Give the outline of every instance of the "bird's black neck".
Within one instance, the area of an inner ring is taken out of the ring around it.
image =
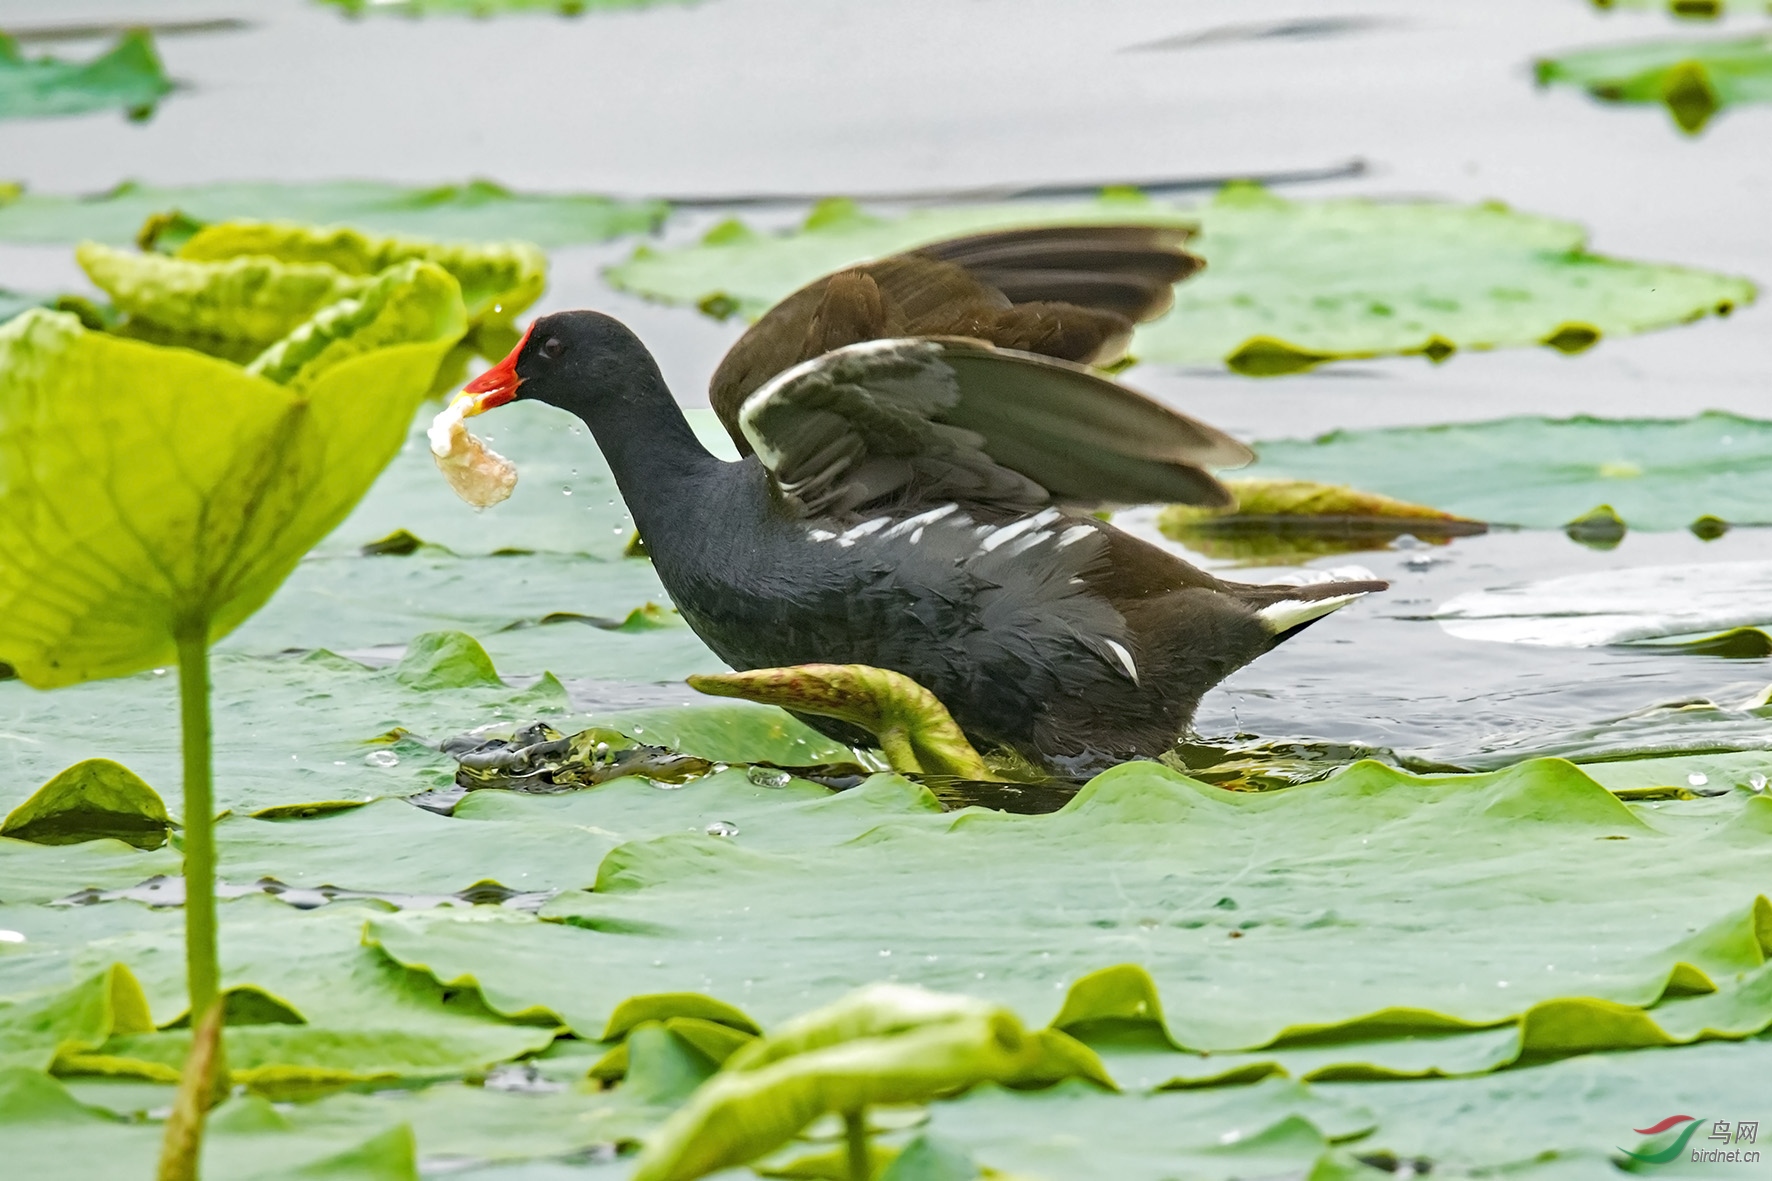
[[[671,535],[703,493],[709,476],[725,465],[702,445],[670,392],[650,354],[641,349],[616,364],[599,364],[574,387],[584,396],[561,398],[556,404],[578,416],[592,432],[642,537],[654,546]]]

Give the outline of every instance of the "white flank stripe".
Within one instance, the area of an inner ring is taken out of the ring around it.
[[[949,503],[905,519],[893,526],[882,535],[883,538],[896,537],[915,531],[920,531],[922,527],[944,518],[957,510],[957,504]]]
[[[816,541],[828,541],[833,540],[838,536],[834,533],[826,530],[814,528],[810,530],[808,535],[811,540]]]
[[[1057,520],[1060,514],[1055,509],[1048,509],[1037,515],[994,530],[983,542],[981,548],[986,552],[992,551],[1030,529],[1040,528]]]
[[[840,540],[852,541],[877,531],[890,523],[890,518],[881,517],[863,522],[849,529],[842,534]]]
[[[1095,528],[1085,525],[1075,525],[1065,530],[1060,536],[1058,546],[1063,548],[1092,535],[1096,533]]]
[[[1128,676],[1135,685],[1139,685],[1139,678],[1137,668],[1130,652],[1123,644],[1113,640],[1106,640],[1106,644],[1118,659]]]

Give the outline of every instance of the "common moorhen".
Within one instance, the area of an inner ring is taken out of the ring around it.
[[[1096,368],[1122,358],[1134,324],[1168,309],[1174,284],[1202,264],[1183,249],[1184,230],[1097,224],[972,235],[836,272],[790,295],[750,328],[717,367],[710,402],[743,456],[736,463],[716,459],[698,442],[645,346],[620,322],[591,310],[541,316],[507,358],[465,387],[471,415],[520,397],[541,400],[579,416],[599,444],[664,585],[684,619],[721,658],[739,670],[817,662],[866,664],[900,671],[933,691],[980,749],[1003,749],[1071,773],[1172,748],[1208,688],[1313,621],[1385,582],[1253,585],[1222,581],[1088,513],[1101,505],[1165,502],[1228,505],[1232,497],[1205,468],[1241,465],[1253,457],[1244,445],[1121,385]],[[808,723],[844,741],[860,738],[839,721],[807,716]]]

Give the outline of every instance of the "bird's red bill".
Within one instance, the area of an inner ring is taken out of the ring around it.
[[[533,329],[533,322],[512,351],[501,361],[465,385],[462,393],[475,395],[465,412],[466,417],[476,415],[514,400],[523,379],[516,372],[517,363]]]

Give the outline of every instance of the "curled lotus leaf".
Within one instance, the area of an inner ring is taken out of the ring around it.
[[[948,997],[905,986],[875,984],[788,1024],[780,1033],[744,1045],[648,1141],[634,1172],[635,1181],[685,1181],[752,1160],[781,1146],[820,1116],[838,1114],[854,1117],[871,1105],[925,1102],[989,1082],[1023,1086],[1048,1084],[1078,1076],[1112,1088],[1094,1052],[1055,1030],[1028,1031],[1007,1008],[962,997]]]
[[[778,706],[786,709],[839,719],[860,727],[875,735],[895,771],[950,775],[986,781],[997,778],[972,747],[943,704],[931,692],[904,674],[863,665],[812,664],[720,674],[693,674],[687,682],[701,692]]]

